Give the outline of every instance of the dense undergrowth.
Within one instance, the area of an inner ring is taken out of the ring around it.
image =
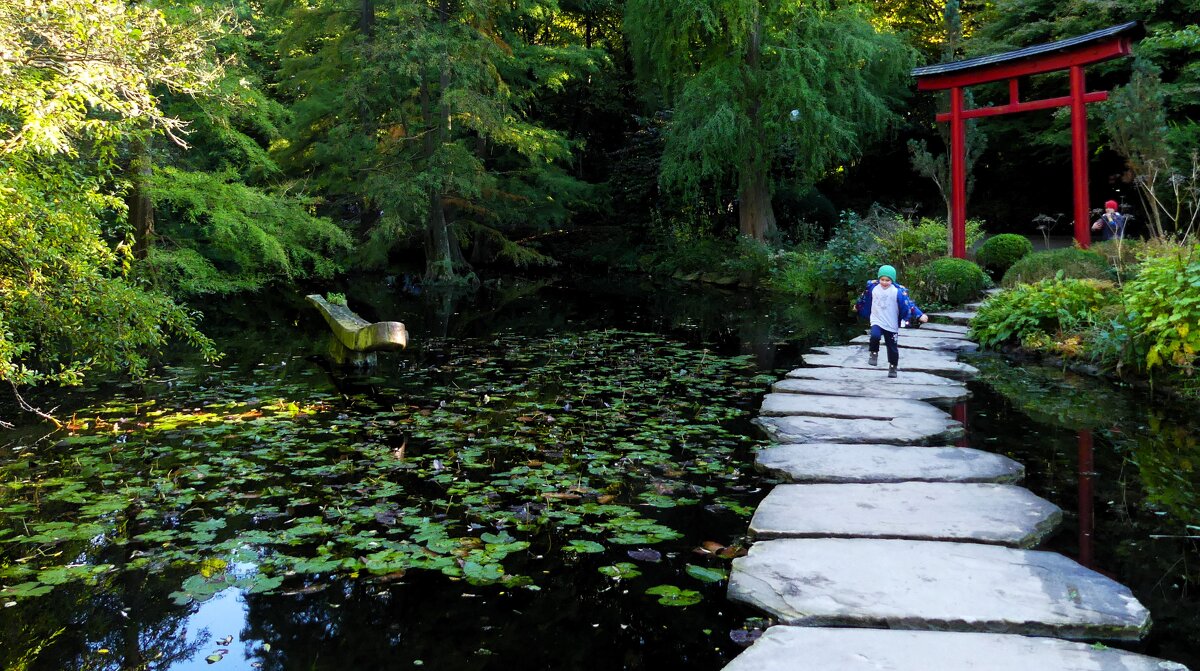
[[[1184,395],[1194,397],[1200,394],[1195,375],[1200,344],[1200,245],[1190,241],[1179,245],[1167,242],[1108,244],[1095,251],[1063,250],[1033,254],[1014,265],[1009,274],[1023,264],[1044,274],[1052,272],[1054,259],[1084,260],[1065,264],[1050,277],[1019,284],[986,302],[973,323],[973,333],[985,347],[1018,346],[1033,351],[1091,363],[1113,372],[1163,377]],[[1126,256],[1125,244],[1138,250],[1134,258]]]

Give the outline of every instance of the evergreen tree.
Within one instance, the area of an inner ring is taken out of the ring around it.
[[[499,249],[517,263],[545,261],[538,253],[512,243],[502,229],[514,221],[502,219],[505,203],[518,203],[533,212],[570,201],[577,184],[553,164],[570,157],[567,138],[533,121],[527,114],[532,95],[540,89],[557,87],[587,68],[588,51],[576,45],[534,44],[534,38],[556,11],[555,3],[544,0],[513,5],[482,0],[401,1],[385,7],[343,0],[298,3],[285,2],[292,24],[282,34],[277,48],[285,56],[278,79],[282,95],[294,101],[289,141],[277,151],[284,166],[304,174],[346,212],[356,214],[363,237],[362,261],[378,265],[397,242],[418,231],[426,252],[426,280],[437,283],[458,281],[468,266],[460,244],[479,232],[499,243]],[[370,36],[360,33],[364,9],[374,9]]]
[[[866,140],[883,132],[898,117],[893,110],[906,84],[914,54],[893,35],[877,31],[863,5],[812,0],[628,0],[624,23],[639,71],[646,80],[658,83],[673,113],[661,170],[661,181],[695,192],[707,181],[736,177],[739,202],[739,231],[759,241],[773,235],[776,227],[771,195],[773,166],[787,167],[802,180],[815,181],[831,167],[859,156]]]

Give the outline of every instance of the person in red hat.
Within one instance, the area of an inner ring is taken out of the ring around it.
[[[1125,233],[1126,217],[1119,212],[1119,203],[1114,200],[1108,200],[1105,204],[1105,213],[1096,221],[1092,225],[1092,230],[1099,233],[1099,239],[1103,241],[1114,239],[1123,239]]]

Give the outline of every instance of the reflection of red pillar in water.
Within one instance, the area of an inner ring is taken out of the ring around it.
[[[1094,459],[1093,438],[1090,430],[1085,429],[1078,432],[1078,471],[1079,563],[1091,569],[1094,561],[1093,554],[1094,507],[1093,496]]]
[[[967,430],[968,426],[967,411],[967,402],[960,402],[955,405],[952,410],[952,418],[962,424],[963,430],[962,436],[955,445],[959,447],[968,447],[969,443],[967,439]]]

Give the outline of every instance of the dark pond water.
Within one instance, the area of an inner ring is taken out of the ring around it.
[[[213,367],[177,354],[159,378],[140,385],[110,384],[37,401],[73,418],[68,431],[21,428],[0,439],[0,669],[357,669],[361,668],[562,669],[720,668],[737,654],[757,614],[725,601],[723,575],[742,547],[750,513],[770,485],[749,468],[759,437],[748,421],[766,388],[814,344],[845,342],[854,329],[844,315],[768,297],[683,286],[573,279],[505,282],[472,295],[410,295],[382,280],[345,287],[353,306],[370,319],[401,318],[412,335],[409,351],[382,355],[379,369],[360,375],[331,371],[320,362],[326,327],[297,297],[267,297],[207,311],[227,358]],[[985,374],[966,407],[970,443],[1026,462],[1030,486],[1068,511],[1069,522],[1050,545],[1130,585],[1156,617],[1155,633],[1139,649],[1200,667],[1199,584],[1196,413],[1069,376],[984,359]]]

